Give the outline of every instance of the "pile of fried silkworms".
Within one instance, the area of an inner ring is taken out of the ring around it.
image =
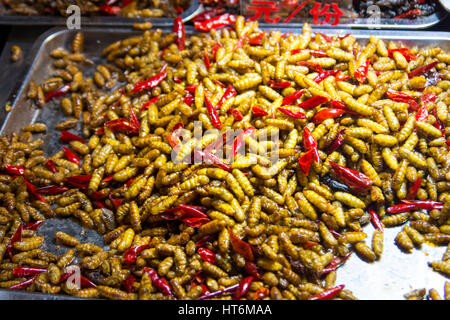
[[[394,241],[406,254],[425,244],[448,246],[450,238],[449,73],[450,55],[441,48],[409,48],[372,37],[363,44],[350,34],[330,36],[314,32],[306,23],[301,34],[261,31],[256,23],[237,16],[233,27],[186,35],[183,23],[176,19],[173,34],[154,29],[113,43],[103,50],[104,63],[97,65],[92,77],[83,75],[83,34],[76,33],[71,49],[59,48],[51,52],[55,68],[52,77],[39,85],[31,82],[27,96],[43,109],[57,100],[67,119],[56,126],[64,149],[47,158],[41,148],[43,141],[32,136],[56,129],[39,122],[26,126],[22,133],[1,138],[0,287],[95,298],[132,299],[357,299],[343,284],[336,284],[336,271],[353,252],[368,263],[375,263],[383,254],[384,228],[404,225]],[[51,217],[72,217],[104,236],[105,248],[91,243],[80,243],[76,235],[55,230],[54,240],[39,236],[39,226]],[[441,261],[430,261],[430,267],[444,275],[450,276],[449,248]],[[70,248],[61,257],[40,248],[45,241],[55,241]],[[371,235],[363,231],[363,227],[371,222],[377,230]],[[74,265],[81,270],[74,285]]]

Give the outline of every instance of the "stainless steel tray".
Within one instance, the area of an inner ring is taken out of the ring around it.
[[[156,18],[131,18],[107,16],[95,16],[89,17],[81,16],[81,26],[98,26],[121,27],[126,27],[131,26],[135,23],[139,23],[148,21],[157,26],[168,26],[173,24],[173,18],[164,17]],[[30,16],[7,14],[7,9],[4,4],[0,1],[0,25],[24,25],[28,26],[33,25],[42,25],[53,26],[66,25],[67,17],[57,16]],[[184,22],[188,21],[200,11],[200,6],[198,0],[191,0],[191,4],[181,15]]]
[[[380,261],[369,264],[362,261],[354,254],[338,272],[338,283],[344,283],[359,299],[403,299],[404,294],[415,288],[435,288],[442,294],[445,278],[428,267],[427,261],[441,260],[446,247],[433,247],[425,245],[419,250],[415,250],[410,254],[402,253],[393,242],[401,227],[385,229],[385,252]],[[74,31],[60,28],[53,28],[40,36],[36,42],[26,63],[25,69],[9,98],[12,102],[13,110],[6,115],[4,108],[0,108],[0,135],[9,134],[32,122],[45,122],[50,129],[48,134],[43,136],[46,154],[51,154],[61,148],[54,125],[64,119],[56,102],[49,102],[41,110],[25,97],[30,80],[34,80],[39,83],[50,75],[52,69],[48,57],[49,52],[58,47],[66,47],[70,45]],[[372,34],[382,39],[400,41],[407,45],[430,46],[439,46],[446,50],[450,50],[450,34],[445,32],[358,30],[353,30],[353,35],[365,43]],[[88,28],[83,30],[85,35],[85,54],[96,63],[101,61],[101,52],[104,47],[115,41],[138,33],[137,31],[121,28]],[[75,222],[69,219],[50,219],[39,229],[39,233],[46,236],[45,249],[60,254],[66,249],[56,247],[53,240],[53,233],[57,230],[63,230],[70,234],[81,234],[81,227]],[[60,296],[51,296],[44,294],[23,292],[19,293],[0,289],[0,299],[72,299],[72,297]],[[93,242],[103,246],[102,238],[90,229],[79,240]],[[313,32],[322,32],[330,35],[347,33],[349,29],[327,29],[313,28]],[[299,28],[285,28],[280,31],[298,33]],[[365,228],[368,234],[372,234],[373,228],[370,224]],[[195,32],[192,27],[186,27],[188,35]],[[171,27],[162,27],[163,32],[171,32]],[[281,29],[274,27],[267,27],[267,31]]]

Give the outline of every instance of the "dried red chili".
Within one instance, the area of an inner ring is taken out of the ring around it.
[[[294,118],[303,119],[307,119],[307,116],[303,113],[299,111],[294,111],[284,108],[279,107],[278,110],[287,115]]]
[[[205,94],[204,98],[207,110],[211,120],[212,125],[220,130],[222,129],[222,124],[220,120],[219,116],[216,110],[213,106]]]
[[[228,230],[230,237],[230,242],[234,251],[242,255],[245,259],[245,260],[252,261],[254,260],[254,257],[252,249],[248,243],[242,240],[235,235],[229,227]]]
[[[313,80],[317,83],[319,83],[326,79],[326,78],[330,76],[334,76],[338,74],[341,71],[336,69],[337,70],[328,70],[320,72],[319,75]]]
[[[305,175],[308,175],[309,173],[310,168],[311,164],[314,154],[314,151],[315,150],[311,149],[310,150],[304,153],[300,156],[298,160],[299,166],[302,171]]]
[[[423,74],[429,71],[435,67],[438,63],[438,61],[435,61],[431,63],[421,67],[415,69],[408,73],[408,77],[411,78],[422,75]]]
[[[324,71],[320,65],[318,63],[310,61],[301,61],[297,62],[297,65],[304,66],[308,67],[309,70],[313,72],[323,73]]]
[[[329,154],[336,150],[342,145],[344,141],[344,137],[345,129],[341,129],[338,133],[333,141],[330,145],[327,150],[328,155]]]
[[[250,38],[249,37],[248,43],[251,45],[261,45],[264,38],[266,34],[266,32],[262,32],[258,34],[257,35]]]
[[[251,276],[244,278],[239,284],[239,285],[234,295],[234,299],[239,299],[244,296],[246,295],[250,288],[251,283],[253,282],[254,278],[253,276]]]
[[[204,248],[199,248],[197,251],[203,261],[208,262],[214,264],[215,262],[215,253],[208,249]]]
[[[78,141],[84,143],[86,142],[86,139],[83,138],[68,131],[64,130],[60,132],[60,140],[65,143],[68,143],[72,141]]]
[[[78,165],[81,163],[80,159],[69,149],[63,146],[62,148],[64,152],[65,156],[69,161],[74,163]]]
[[[131,293],[135,292],[134,284],[137,282],[137,278],[130,274],[124,281],[123,284],[124,288],[127,293]]]
[[[166,67],[167,69],[167,63],[165,63],[158,74],[148,79],[137,82],[131,92],[136,93],[140,92],[144,90],[148,90],[152,89],[157,86],[166,78],[167,74]]]
[[[292,94],[288,96],[283,98],[282,106],[283,104],[283,106],[287,105],[291,105],[292,104],[298,99],[302,96],[305,91],[305,89],[303,89],[298,91],[297,91]]]
[[[41,220],[31,223],[29,223],[24,226],[23,227],[24,230],[37,230],[41,224],[42,225],[45,221],[46,220]]]
[[[408,48],[396,48],[394,49],[390,49],[388,50],[388,54],[390,58],[393,58],[393,53],[395,52],[399,52],[404,56],[408,63],[409,62],[412,60],[417,60],[418,57],[416,55],[412,54]]]
[[[185,49],[185,26],[180,16],[177,16],[174,20],[173,31],[172,29],[173,32],[176,36],[175,43],[176,43],[179,50],[181,51]]]
[[[384,229],[384,227],[382,223],[379,218],[378,214],[371,208],[369,208],[368,211],[371,216],[371,221],[375,228],[380,229],[378,230],[383,231]]]
[[[37,275],[42,273],[47,272],[47,269],[38,268],[26,267],[17,267],[12,270],[13,274],[13,276],[18,278],[32,276]]]
[[[243,119],[243,115],[242,114],[239,110],[234,108],[230,108],[227,112],[227,113],[232,115],[234,118],[236,122],[238,122],[242,120]]]
[[[268,83],[269,87],[273,89],[278,90],[287,88],[291,86],[291,82],[287,81],[282,81],[276,82],[272,80],[271,79]]]
[[[267,116],[268,114],[268,112],[267,112],[261,108],[257,107],[253,107],[252,109],[252,113],[256,116],[258,117]]]
[[[320,123],[327,119],[334,118],[336,118],[340,116],[344,113],[345,113],[345,110],[341,109],[323,109],[316,113],[311,120],[316,124]]]
[[[14,290],[21,289],[25,288],[31,285],[35,281],[37,276],[35,276],[31,278],[17,284],[10,286],[8,289]]]
[[[69,92],[70,88],[70,84],[65,84],[65,85],[55,90],[46,93],[44,98],[45,102],[47,102],[51,100],[52,98],[56,98],[64,95]]]
[[[217,7],[202,12],[192,18],[192,21],[195,22],[201,22],[212,18],[220,14],[225,12],[225,8]]]
[[[394,19],[413,19],[422,14],[420,9],[413,9],[411,10],[406,12],[402,14],[395,16]]]
[[[23,224],[21,222],[14,234],[10,239],[6,247],[6,251],[11,261],[13,260],[13,253],[14,249],[13,246],[15,242],[21,241],[23,228]]]
[[[410,187],[406,198],[412,200],[416,197],[419,188],[420,188],[422,180],[420,176],[419,176]]]
[[[339,165],[331,161],[329,162],[331,167],[338,177],[344,183],[355,191],[358,192],[363,192],[368,190],[372,186],[373,182],[364,174],[358,171],[353,170]]]
[[[45,195],[55,195],[63,193],[69,190],[67,187],[63,186],[59,186],[51,185],[52,186],[41,187],[36,189],[35,192]]]
[[[136,262],[138,254],[148,247],[148,244],[142,244],[144,245],[135,246],[128,249],[124,252],[123,256],[123,260],[125,264],[130,265],[134,264]]]
[[[229,100],[231,98],[237,94],[237,92],[235,88],[231,85],[228,85],[228,86],[223,95],[219,101],[216,106],[217,109],[220,109],[225,101]]]
[[[355,70],[354,75],[354,76],[359,83],[363,83],[366,80],[368,72],[369,64],[373,63],[372,62],[371,60],[366,60]]]
[[[236,20],[236,15],[235,15],[227,13],[221,15],[202,21],[200,21],[194,22],[194,28],[197,30],[205,32],[211,31],[213,29],[217,29],[221,27],[226,26],[235,22]]]
[[[166,295],[170,295],[170,296],[174,297],[171,286],[170,285],[166,279],[162,277],[159,277],[157,273],[154,269],[146,267],[142,270],[149,275],[152,282],[159,291]]]
[[[14,166],[9,164],[5,164],[4,167],[5,171],[9,174],[14,175],[23,176],[25,172],[25,168],[20,166]]]
[[[310,297],[309,300],[327,300],[331,299],[337,295],[338,293],[344,289],[345,285],[340,285],[333,288],[325,290],[317,294]]]
[[[304,108],[302,109],[308,110],[320,105],[328,101],[329,101],[329,99],[325,97],[321,96],[316,96],[304,101],[297,106]]]

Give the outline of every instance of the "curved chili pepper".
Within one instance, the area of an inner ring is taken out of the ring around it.
[[[207,50],[205,48],[204,52],[203,57],[204,55],[204,62],[206,67],[209,72],[210,68],[210,62]]]
[[[407,103],[411,106],[409,111],[416,111],[420,108],[415,99],[415,98],[408,94],[389,88],[386,92],[386,96],[388,97],[392,100],[398,102],[402,102]]]
[[[321,36],[328,42],[333,42],[333,37],[325,35],[324,33],[315,33],[317,36],[317,34]]]
[[[388,56],[391,58],[393,58],[393,53],[395,52],[399,52],[404,56],[408,63],[409,62],[412,60],[417,60],[418,57],[416,55],[412,54],[408,48],[396,48],[394,49],[389,49],[388,52]]]
[[[257,35],[250,38],[249,37],[248,43],[251,45],[261,45],[264,38],[266,34],[266,32],[262,32]]]
[[[211,161],[211,163],[224,170],[230,172],[232,171],[231,167],[220,159],[219,159],[217,155],[208,151],[202,151],[195,149],[194,148],[194,153],[200,157],[202,159],[204,159],[208,161]]]
[[[198,86],[198,84],[193,84],[195,85],[192,85],[185,87],[185,90],[192,94],[195,94],[195,91]]]
[[[212,60],[215,61],[216,59],[216,54],[219,48],[223,46],[221,44],[216,42],[211,50]]]
[[[246,261],[246,263],[244,267],[245,271],[250,275],[257,279],[259,279],[261,278],[261,274],[258,267],[255,263],[250,261]]]
[[[309,249],[317,245],[318,245],[318,243],[314,241],[308,240],[302,244],[302,247],[305,249]]]
[[[109,199],[113,205],[114,207],[114,208],[118,209],[122,203],[123,202],[123,198],[113,198],[111,193],[110,195],[109,193]]]
[[[122,118],[118,118],[120,119],[111,120],[106,122],[105,126],[113,132],[115,133],[119,132],[124,133],[128,135],[133,134],[139,133],[139,129],[132,123],[126,119]]]
[[[233,52],[239,48],[241,48],[245,43],[247,39],[247,33],[244,33],[237,41],[233,48]]]
[[[128,249],[127,249],[123,255],[123,260],[127,265],[131,265],[135,263],[137,259],[138,254],[148,247],[148,244],[144,244],[144,245],[135,246]]]
[[[336,70],[338,69],[334,70],[329,70],[323,71],[313,80],[317,83],[319,83],[326,79],[326,78],[330,76],[334,76],[340,72],[340,70]]]
[[[134,276],[130,274],[124,281],[123,284],[124,288],[127,293],[131,293],[135,292],[134,283],[138,282],[137,281],[137,280]]]
[[[18,278],[32,276],[40,274],[44,272],[47,272],[47,269],[38,268],[26,267],[17,267],[12,270],[13,274],[13,276]]]
[[[359,83],[364,83],[367,77],[369,65],[371,62],[371,60],[367,60],[364,62],[355,70],[354,75],[354,76]]]
[[[428,110],[426,106],[427,105],[422,105],[424,106],[420,107],[415,116],[416,121],[423,121],[427,119],[428,117]]]
[[[297,65],[304,66],[308,67],[309,70],[313,72],[323,73],[324,71],[320,65],[318,63],[310,61],[301,61],[297,62]]]
[[[383,225],[379,218],[378,214],[371,208],[369,208],[368,211],[371,216],[371,221],[375,228],[379,229],[381,231],[385,230],[384,229]]]
[[[213,106],[205,94],[204,97],[204,98],[207,110],[211,120],[212,125],[220,130],[222,128],[222,124],[220,120],[219,116],[216,110]]]
[[[185,26],[180,16],[178,16],[174,19],[173,32],[176,36],[176,38],[175,42],[177,45],[179,50],[181,51],[185,49]]]
[[[442,137],[445,137],[445,127],[441,120],[440,119],[437,115],[437,113],[436,108],[433,108],[432,112],[436,120],[433,125],[435,128],[439,129],[442,133]]]
[[[329,154],[336,150],[342,145],[344,141],[344,137],[345,129],[341,129],[338,133],[333,141],[328,148],[327,151]]]
[[[156,102],[159,98],[159,96],[155,96],[157,97],[154,97],[144,104],[140,109],[140,111],[146,110],[150,105],[151,104]]]
[[[316,113],[311,120],[316,124],[320,123],[327,119],[340,117],[344,112],[345,114],[345,110],[341,109],[323,109]]]
[[[276,82],[272,80],[270,80],[268,84],[269,84],[269,87],[276,90],[283,89],[287,88],[291,86],[291,82],[287,81],[284,81]]]
[[[307,116],[303,113],[299,111],[294,111],[284,108],[279,107],[278,110],[287,115],[294,118],[303,119],[307,119]]]
[[[216,235],[209,235],[202,237],[200,240],[195,243],[197,247],[201,247],[208,243],[211,243],[216,240]]]
[[[321,50],[316,50],[310,49],[310,52],[312,56],[317,57],[327,57],[327,55],[325,51]]]
[[[387,208],[386,211],[391,214],[401,213],[411,211],[417,208],[418,207],[414,204],[409,204],[401,203]]]
[[[159,277],[157,273],[154,269],[146,267],[143,270],[143,272],[147,273],[152,281],[156,288],[164,294],[167,295],[174,297],[171,286],[170,285],[166,279],[162,277]]]
[[[347,256],[342,257],[338,256],[339,257],[334,257],[331,261],[322,271],[319,275],[320,276],[322,276],[328,274],[328,273],[337,269],[343,265],[350,256],[353,253],[351,252],[346,255]]]
[[[302,109],[308,110],[320,105],[324,103],[329,101],[329,99],[325,97],[321,96],[316,96],[304,101],[297,106],[304,108]]]
[[[236,284],[229,287],[210,293],[203,295],[195,299],[196,300],[202,300],[211,298],[222,295],[222,294],[236,290],[239,286],[241,284]]]
[[[63,146],[62,148],[64,152],[66,158],[70,161],[78,165],[81,163],[80,159],[69,149]]]
[[[299,157],[298,162],[299,166],[303,173],[307,176],[309,173],[310,168],[313,157],[314,150],[312,149],[310,149],[310,150],[303,154]]]
[[[152,89],[157,86],[166,78],[167,74],[166,67],[167,69],[167,63],[165,63],[158,74],[148,79],[137,82],[131,92],[132,93],[136,93],[140,92],[144,90],[148,90]]]
[[[87,288],[93,288],[97,287],[97,285],[83,275],[79,275],[80,286],[82,289]],[[61,276],[59,283],[61,283],[65,281],[75,274],[76,271],[74,269],[73,271],[67,272],[62,275]]]
[[[303,89],[298,91],[297,91],[292,94],[288,96],[283,98],[282,106],[283,105],[290,105],[292,104],[298,99],[302,96],[305,91],[305,89]]]
[[[24,230],[37,230],[39,226],[43,224],[46,221],[44,220],[40,220],[32,223],[28,223],[24,226],[23,227]]]
[[[343,74],[342,72],[338,72],[335,76],[335,80],[336,82],[339,81],[345,81],[351,78],[351,76]]]
[[[132,124],[138,129],[140,128],[140,124],[138,119],[134,111],[134,110],[130,104],[129,109],[129,117]]]
[[[234,23],[236,20],[236,15],[235,15],[227,13],[221,15],[202,21],[200,21],[194,22],[194,28],[197,30],[205,32],[211,31],[212,29],[216,29]]]
[[[431,63],[421,67],[415,69],[408,73],[408,77],[411,78],[421,75],[429,71],[435,67],[438,63],[438,61],[435,61]]]
[[[434,93],[425,93],[421,98],[421,99],[424,104],[429,103],[435,102],[438,98],[436,94]]]
[[[92,177],[92,175],[82,175],[78,176],[74,176],[68,177],[65,179],[65,182],[75,187],[82,188],[87,188],[89,184],[89,182]]]
[[[13,253],[14,249],[13,246],[15,242],[21,241],[23,228],[23,224],[21,223],[20,223],[16,231],[8,243],[6,249],[6,251],[11,261],[12,261],[13,257]]]
[[[415,205],[417,209],[418,208],[427,210],[431,210],[436,209],[441,210],[443,207],[443,203],[441,202],[429,200],[401,200],[402,203],[406,204]]]
[[[327,300],[331,299],[344,289],[345,285],[340,285],[333,288],[325,290],[317,294],[310,297],[309,298],[308,300]]]
[[[412,185],[411,185],[406,198],[412,200],[416,197],[419,188],[420,188],[422,180],[420,176],[419,176]]]
[[[368,190],[372,186],[373,182],[364,174],[358,171],[353,170],[339,165],[331,161],[330,162],[331,167],[338,177],[340,179],[347,185],[355,191],[358,192],[363,192]]]
[[[10,286],[8,289],[14,290],[21,289],[25,288],[31,285],[35,281],[37,276],[35,276],[31,278],[17,284]]]
[[[253,114],[258,117],[267,116],[268,114],[268,112],[267,112],[261,108],[257,107],[253,107],[252,110]]]
[[[40,194],[47,195],[55,195],[63,193],[69,190],[67,187],[61,186],[57,186],[51,185],[53,186],[49,186],[38,188],[35,191]]]
[[[58,170],[55,163],[50,159],[45,162],[45,164],[46,168],[53,173],[59,172],[58,171]]]
[[[420,9],[413,9],[411,10],[406,12],[402,14],[395,16],[394,19],[402,19],[404,18],[409,19],[413,19],[422,14]]]
[[[224,102],[228,100],[237,94],[237,92],[235,88],[231,85],[228,85],[228,86],[223,95],[219,101],[216,106],[217,109],[220,109]]]
[[[233,116],[235,121],[238,122],[242,120],[243,119],[243,115],[242,114],[239,110],[234,108],[230,108],[227,112],[227,113],[232,115]]]
[[[67,143],[73,141],[79,141],[83,143],[87,142],[86,141],[85,139],[68,131],[64,130],[60,132],[60,140],[65,143]]]
[[[34,197],[38,200],[43,202],[46,203],[47,203],[46,199],[40,194],[36,192],[36,187],[31,184],[30,182],[25,179],[24,180],[25,184],[26,182],[27,187],[27,191]]]
[[[215,262],[215,253],[208,249],[204,248],[199,248],[197,251],[203,261],[208,262],[214,264]]]
[[[10,174],[14,175],[23,176],[25,172],[25,168],[20,166],[14,166],[9,164],[5,164],[4,167],[5,171]]]
[[[246,136],[247,137],[253,136],[255,134],[256,130],[254,127],[249,127],[242,131],[236,138],[233,144],[232,150],[231,153],[232,157],[235,157],[236,155],[245,144],[244,140]]]
[[[252,249],[248,243],[242,240],[235,235],[230,228],[227,228],[230,236],[230,242],[234,251],[242,255],[245,259],[246,260],[250,261],[254,261],[254,257]]]
[[[46,93],[44,98],[45,102],[47,102],[51,100],[52,98],[56,98],[64,95],[69,92],[70,88],[70,84],[66,84],[61,87],[53,91]]]
[[[244,296],[246,295],[250,288],[251,283],[253,282],[254,278],[253,276],[251,276],[244,278],[239,284],[239,285],[234,295],[234,299],[239,299]]]
[[[316,139],[314,137],[308,127],[305,127],[303,131],[303,144],[305,149],[309,151],[310,150],[312,150],[312,156],[315,162],[319,164],[321,163],[320,157],[318,151],[318,147]]]
[[[192,21],[195,22],[201,22],[212,18],[220,14],[225,12],[225,8],[212,8],[212,9],[204,11],[203,12],[198,14],[192,18]]]
[[[346,38],[352,34],[350,33],[346,33],[346,34],[338,36],[337,37],[341,40],[345,39]]]

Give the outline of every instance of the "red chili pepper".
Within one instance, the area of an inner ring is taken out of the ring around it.
[[[44,272],[47,272],[47,269],[38,268],[24,267],[17,267],[12,270],[13,272],[13,276],[18,278],[32,276],[40,274]]]
[[[205,48],[204,53],[204,62],[206,67],[209,72],[210,69],[210,62],[207,50]]]
[[[216,110],[213,106],[205,94],[204,97],[204,98],[207,110],[211,120],[212,125],[220,130],[221,128],[222,130],[222,124],[220,120],[219,116]]]
[[[47,102],[51,100],[52,98],[56,98],[64,95],[69,92],[70,88],[70,84],[66,84],[61,87],[53,91],[46,93],[44,98],[45,102]]]
[[[253,136],[256,131],[254,127],[249,127],[242,131],[236,138],[233,144],[232,152],[231,153],[234,158],[239,151],[244,145],[245,144],[244,140],[246,136],[247,137]]]
[[[221,44],[216,42],[213,47],[211,51],[212,59],[214,62],[216,59],[216,54],[219,48],[223,46]]]
[[[309,70],[313,72],[323,73],[324,71],[320,65],[318,63],[310,61],[301,61],[297,62],[297,65],[304,66],[308,67]]]
[[[104,127],[100,127],[100,128],[95,129],[94,134],[99,135],[103,135],[104,133],[104,129],[105,131]]]
[[[408,73],[408,77],[411,78],[421,75],[429,71],[435,67],[438,63],[438,61],[435,61],[427,65],[417,68],[412,71]]]
[[[9,289],[13,290],[22,289],[27,287],[31,285],[35,281],[37,276],[35,276],[31,278],[17,284],[10,286]]]
[[[174,208],[166,210],[161,216],[164,220],[180,220],[189,226],[194,228],[199,227],[204,224],[210,221],[209,217],[198,208],[199,207],[182,204]]]
[[[268,296],[269,294],[270,293],[268,288],[264,287],[259,287],[254,294],[252,300],[261,300]]]
[[[308,127],[305,127],[303,131],[303,144],[305,149],[309,151],[309,150],[313,150],[312,155],[313,158],[315,162],[319,164],[321,163],[317,145],[318,145],[316,140],[312,134]]]
[[[326,70],[328,71],[323,71],[313,80],[317,83],[319,83],[321,82],[325,79],[330,76],[334,76],[340,72],[340,70]]]
[[[9,174],[14,175],[23,176],[25,172],[25,168],[20,166],[14,166],[9,164],[5,164],[4,167],[5,171]]]
[[[427,93],[422,96],[421,99],[424,104],[431,103],[435,102],[438,98],[436,94],[434,93]]]
[[[436,108],[433,108],[432,112],[436,120],[433,125],[434,125],[434,127],[440,130],[441,130],[443,138],[444,136],[445,138],[445,127],[442,122],[437,115],[437,113]]]
[[[114,16],[118,14],[122,9],[121,7],[117,6],[113,6],[103,5],[105,6],[100,6],[98,7],[99,11],[105,13],[109,15],[114,15]]]
[[[205,245],[207,243],[211,243],[216,240],[216,235],[209,235],[202,237],[200,240],[195,243],[197,247],[201,247]]]
[[[142,270],[149,275],[152,282],[158,290],[162,292],[163,294],[172,296],[173,297],[172,289],[170,285],[166,279],[162,277],[159,277],[157,273],[154,269],[146,267]]]
[[[237,93],[236,89],[231,85],[228,85],[228,86],[223,95],[219,101],[216,106],[217,109],[220,109],[224,102],[236,95]]]
[[[195,85],[191,85],[185,88],[185,90],[192,94],[195,94],[195,91],[198,86],[198,84],[193,84]]]
[[[321,110],[313,116],[312,121],[316,124],[320,123],[327,119],[340,117],[344,112],[345,114],[345,110],[341,109],[323,109]]]
[[[268,112],[267,112],[261,108],[257,107],[253,107],[252,110],[253,114],[258,117],[267,116],[268,114]]]
[[[312,56],[317,57],[326,57],[327,55],[325,51],[321,50],[312,50],[311,48],[310,52]]]
[[[181,17],[179,16],[178,16],[174,19],[173,32],[176,36],[176,38],[175,42],[177,45],[179,50],[181,51],[185,49],[185,27]]]
[[[227,112],[227,113],[232,115],[234,118],[236,122],[238,122],[242,120],[243,119],[243,115],[242,114],[239,110],[234,108],[230,108]]]
[[[418,207],[414,204],[408,204],[402,203],[390,207],[386,209],[387,212],[391,214],[401,213],[410,211],[415,209]]]
[[[340,285],[333,288],[325,290],[317,294],[310,297],[309,298],[308,300],[327,300],[331,299],[337,295],[338,293],[344,289],[345,285]]]
[[[322,276],[328,274],[328,273],[337,269],[345,263],[352,253],[352,251],[345,256],[343,257],[337,256],[339,257],[334,257],[331,261],[322,271],[319,275],[320,276]],[[339,237],[334,236],[337,238]]]
[[[245,43],[247,39],[247,33],[243,33],[245,34],[241,36],[237,41],[234,47],[233,48],[233,52],[239,48],[241,48]]]
[[[146,110],[150,105],[151,104],[156,102],[159,98],[159,96],[155,96],[157,97],[154,97],[144,104],[140,109],[140,111]]]
[[[251,45],[261,45],[264,38],[266,34],[266,32],[262,32],[252,37],[248,40],[248,43]]]
[[[21,223],[20,223],[16,231],[8,243],[6,249],[6,251],[11,261],[12,261],[13,257],[13,253],[14,249],[13,246],[15,242],[21,241],[23,228],[23,224]]]
[[[315,96],[299,104],[298,106],[304,108],[302,109],[308,110],[320,105],[328,101],[329,101],[329,99],[325,97],[321,96]]]
[[[49,186],[38,188],[34,191],[40,194],[47,195],[55,195],[63,193],[69,190],[67,187],[61,186],[57,186],[51,185],[53,186]]]
[[[62,148],[64,152],[66,158],[70,161],[78,165],[81,163],[80,159],[69,149],[63,146]]]
[[[392,100],[397,102],[401,102],[408,103],[410,106],[411,111],[416,111],[420,108],[415,99],[411,95],[389,88],[386,92],[386,96],[390,98]]]
[[[245,267],[244,268],[247,273],[257,279],[259,279],[261,278],[261,274],[258,267],[255,263],[250,261],[246,261]]]
[[[60,140],[65,143],[67,143],[73,141],[79,141],[83,143],[87,142],[86,141],[85,139],[68,131],[64,130],[60,132]]]
[[[440,210],[443,208],[443,204],[441,202],[429,200],[401,200],[402,203],[407,204],[415,205],[417,209],[418,208],[419,208],[427,210],[431,210],[436,209]]]
[[[75,176],[67,177],[65,180],[65,182],[75,187],[80,188],[87,188],[92,175],[81,175],[79,176]]]
[[[342,72],[338,72],[335,76],[335,81],[345,81],[352,78],[351,77],[351,76],[343,74]]]
[[[413,184],[411,185],[407,195],[407,199],[413,200],[416,196],[419,188],[420,188],[422,180],[421,177],[417,177],[417,178]]]
[[[211,31],[213,29],[217,29],[221,27],[226,26],[235,22],[236,20],[236,15],[235,15],[227,13],[221,15],[199,22],[194,22],[194,28],[197,30],[205,32]]]
[[[287,88],[291,86],[291,82],[287,81],[284,81],[276,82],[272,80],[270,80],[268,84],[269,84],[269,87],[276,90],[283,89]]]
[[[250,288],[251,283],[253,282],[254,278],[253,276],[251,276],[244,278],[239,284],[239,286],[235,292],[234,297],[234,299],[239,299],[244,296],[246,295]]]
[[[31,223],[26,224],[23,228],[25,230],[37,230],[39,226],[43,224],[46,221],[44,220],[41,220]]]
[[[363,192],[368,190],[372,186],[373,182],[364,174],[358,171],[353,170],[339,165],[331,161],[329,162],[331,167],[338,177],[343,182],[352,189],[357,192]]]
[[[314,154],[314,149],[311,149],[301,155],[298,160],[299,166],[303,173],[307,176],[309,173],[310,168],[311,164]]]
[[[197,251],[202,259],[203,261],[208,262],[214,264],[215,262],[215,253],[208,249],[204,248],[199,248]]]
[[[341,129],[343,130],[340,130],[336,136],[336,137],[328,148],[327,151],[328,155],[329,154],[336,150],[342,145],[344,141],[344,137],[345,129]]]
[[[373,226],[381,231],[385,230],[384,229],[383,223],[381,222],[377,213],[371,208],[369,208],[368,211],[371,216],[371,219]]]
[[[46,168],[53,173],[59,172],[58,171],[58,170],[55,163],[51,160],[50,159],[45,162],[45,164]]]
[[[137,82],[131,92],[134,93],[140,92],[144,90],[148,90],[152,89],[157,86],[165,79],[167,75],[167,71],[165,70],[167,67],[167,63],[165,63],[158,74],[148,79]]]
[[[134,276],[130,274],[124,281],[123,284],[124,287],[126,292],[128,293],[132,293],[135,292],[134,283],[138,282],[137,281],[137,280]]]
[[[371,60],[367,60],[363,63],[355,70],[354,75],[354,76],[359,83],[364,83],[367,77],[369,65],[371,62]]]
[[[290,116],[294,118],[305,119],[307,119],[307,116],[303,113],[299,111],[294,111],[284,108],[278,108],[278,110],[285,114]]]
[[[122,118],[118,118],[120,119],[111,120],[105,123],[105,126],[113,132],[115,133],[119,132],[124,133],[128,135],[133,134],[135,134],[139,132],[139,130],[136,126],[126,119]]]
[[[112,194],[109,194],[109,200],[110,200],[114,207],[114,208],[118,209],[122,203],[123,202],[123,198],[117,198],[117,199],[112,197]]]
[[[417,112],[415,116],[416,121],[425,121],[428,117],[428,110],[426,105],[423,105]]]
[[[404,13],[394,17],[394,19],[402,19],[404,18],[409,19],[413,19],[422,14],[420,9],[413,9]]]
[[[333,42],[333,37],[325,35],[324,33],[316,33],[316,35],[318,34],[324,38],[327,42]]]
[[[346,34],[338,36],[339,39],[342,40],[351,35],[351,33],[346,33]]]
[[[305,91],[305,89],[303,89],[298,91],[297,91],[292,94],[288,96],[283,98],[282,106],[283,105],[290,105],[292,104],[298,99],[302,96]]]
[[[139,121],[134,111],[134,110],[130,104],[129,109],[130,114],[129,115],[131,123],[138,129],[139,129],[140,125]]]
[[[82,289],[87,288],[93,288],[97,287],[95,283],[94,283],[90,280],[82,275],[79,275],[80,286]],[[67,272],[62,275],[61,276],[59,283],[61,283],[65,281],[75,274],[76,271],[74,269],[73,271]]]
[[[33,186],[30,182],[25,179],[24,180],[25,184],[26,182],[28,192],[34,197],[38,200],[43,202],[46,203],[48,203],[47,202],[44,197],[40,194],[36,192],[36,187]]]
[[[123,260],[125,264],[130,265],[134,264],[136,262],[138,254],[148,247],[148,244],[144,244],[144,245],[135,246],[128,249],[127,249],[123,255]]]
[[[225,8],[212,8],[212,9],[204,11],[193,17],[192,20],[194,22],[200,22],[213,18],[213,17],[225,12]]]
[[[393,58],[393,53],[395,52],[399,52],[404,56],[408,63],[409,62],[412,60],[417,60],[418,57],[416,55],[412,54],[408,48],[396,48],[394,49],[390,49],[388,50],[388,54],[390,58]]]
[[[248,243],[242,240],[235,235],[229,227],[228,230],[230,236],[230,240],[233,250],[238,253],[242,255],[245,259],[246,260],[250,261],[254,261],[254,257],[252,249]]]

